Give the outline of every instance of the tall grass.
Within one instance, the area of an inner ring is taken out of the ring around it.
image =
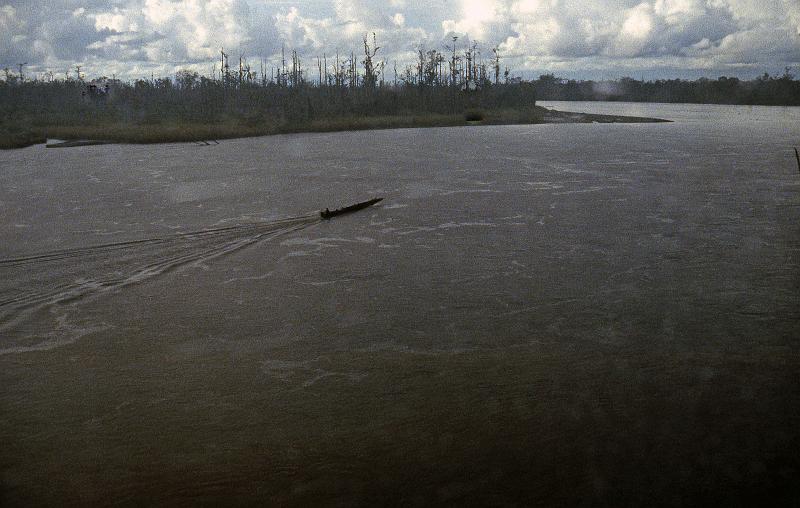
[[[46,136],[39,129],[31,129],[12,126],[0,126],[0,149],[4,149],[21,148],[46,142]]]
[[[12,139],[6,138],[0,130],[0,148],[16,148],[44,142],[47,137],[65,140],[93,140],[111,142],[141,144],[202,141],[304,132],[318,132],[402,128],[416,128],[469,125],[475,123],[470,115],[460,114],[419,114],[368,116],[346,116],[334,118],[323,118],[292,122],[288,121],[276,122],[261,121],[256,123],[230,120],[216,123],[168,122],[151,124],[111,122],[91,125],[43,125],[33,126],[24,131],[25,135],[17,135]],[[522,111],[510,109],[481,111],[481,124],[538,123],[542,121],[544,108],[538,108]]]
[[[46,137],[67,140],[95,140],[141,144],[156,143],[185,142],[258,136],[276,133],[277,129],[262,127],[250,127],[242,125],[226,124],[186,124],[146,125],[111,123],[113,124],[86,126],[58,126],[45,128]]]

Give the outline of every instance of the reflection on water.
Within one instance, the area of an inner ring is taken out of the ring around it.
[[[754,504],[767,498],[786,505],[798,501],[797,429],[800,423],[796,343],[800,330],[800,184],[792,148],[800,138],[800,109],[648,104],[558,103],[557,109],[669,118],[671,124],[506,126],[292,135],[229,141],[217,145],[95,146],[50,151],[40,147],[0,153],[0,444],[0,505],[207,504],[612,504]],[[374,196],[386,197],[381,206],[322,222],[315,213]]]

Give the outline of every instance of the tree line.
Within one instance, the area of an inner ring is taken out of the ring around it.
[[[74,73],[58,78],[51,73],[33,79],[5,68],[0,84],[0,130],[10,131],[22,127],[93,125],[217,124],[226,122],[264,131],[305,127],[315,122],[347,118],[469,114],[470,119],[480,118],[482,110],[534,112],[536,100],[680,102],[737,104],[800,105],[800,84],[788,70],[781,76],[764,75],[751,81],[725,77],[717,79],[640,81],[628,78],[612,81],[580,81],[561,79],[550,73],[531,81],[511,77],[509,69],[502,65],[498,47],[484,52],[477,43],[460,41],[456,36],[443,50],[418,48],[415,61],[401,68],[382,59],[375,34],[364,37],[359,52],[324,54],[305,62],[297,52],[282,50],[279,65],[271,66],[261,59],[256,70],[242,55],[236,59],[222,49],[210,77],[185,69],[172,76],[126,81],[104,78],[88,81],[77,65]]]
[[[586,101],[612,101],[678,103],[701,103],[755,105],[800,105],[800,81],[786,68],[782,76],[771,76],[767,73],[752,80],[743,80],[733,77],[720,77],[716,79],[701,78],[696,80],[666,79],[652,81],[636,80],[628,77],[613,81],[578,81],[559,78],[552,74],[542,75],[532,82],[540,100]]]
[[[498,48],[491,49],[491,58],[485,58],[476,42],[458,47],[456,37],[445,51],[418,49],[416,62],[399,69],[395,63],[389,70],[374,36],[364,38],[361,53],[323,55],[308,64],[294,51],[283,51],[279,65],[271,68],[262,60],[257,71],[242,56],[235,60],[223,49],[211,77],[189,70],[181,70],[173,77],[156,77],[125,82],[103,77],[88,82],[80,70],[61,79],[49,75],[44,78],[26,79],[7,70],[5,80],[0,80],[0,115],[4,122],[31,125],[59,125],[120,123],[155,124],[167,122],[190,123],[213,123],[232,120],[251,126],[270,124],[301,125],[315,120],[357,116],[385,116],[439,114],[461,114],[472,109],[534,109],[536,100],[534,88],[530,83],[510,78],[508,68],[502,69]]]

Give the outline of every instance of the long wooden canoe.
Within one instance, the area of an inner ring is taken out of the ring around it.
[[[352,205],[337,209],[333,210],[326,209],[320,212],[320,216],[324,219],[329,219],[336,216],[357,211],[366,208],[375,204],[383,200],[383,198],[375,198],[370,200],[358,203]]]

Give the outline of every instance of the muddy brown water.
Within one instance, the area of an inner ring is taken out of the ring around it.
[[[41,146],[0,153],[0,506],[206,505],[649,505],[795,503],[799,501],[800,180],[792,147],[800,144],[800,109],[681,105],[552,103],[559,110],[669,118],[671,124],[498,126],[292,135],[225,141],[217,145],[110,145],[48,150]],[[329,221],[319,221],[316,211],[383,196],[379,206]]]

